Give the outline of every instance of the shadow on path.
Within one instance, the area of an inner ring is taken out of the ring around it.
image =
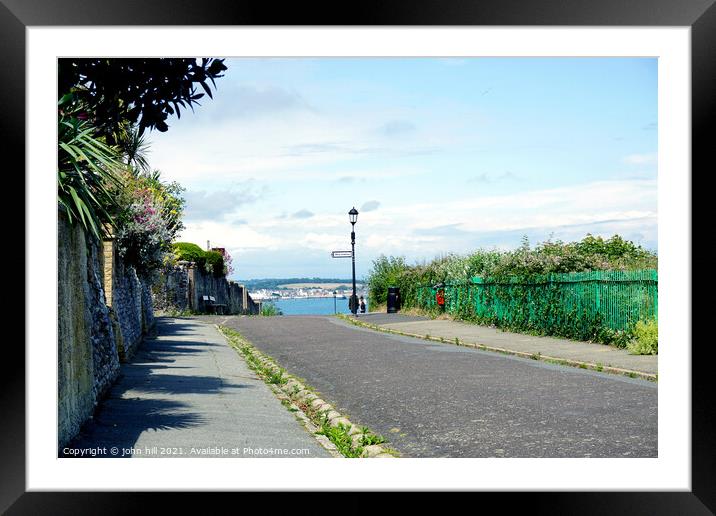
[[[171,322],[159,318],[157,326],[158,338],[145,338],[130,363],[122,364],[119,378],[95,410],[94,417],[83,426],[78,436],[60,453],[60,457],[77,457],[76,451],[81,449],[107,448],[99,457],[122,457],[122,449],[132,448],[143,432],[193,428],[208,424],[207,416],[196,412],[197,404],[187,401],[197,396],[230,393],[238,389],[253,388],[250,384],[231,382],[219,375],[215,376],[200,373],[196,365],[199,360],[213,364],[207,356],[217,344],[187,337],[197,332],[190,324],[175,321]],[[113,455],[110,451],[113,446],[119,448],[119,454]]]

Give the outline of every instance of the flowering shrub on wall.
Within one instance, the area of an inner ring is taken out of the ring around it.
[[[228,250],[224,250],[223,255],[224,253],[224,258],[225,274],[226,276],[230,276],[234,271],[233,264],[233,259]]]
[[[221,255],[222,259],[219,265],[220,271],[218,267],[213,271],[220,275],[228,276],[234,272],[233,265],[232,263],[233,259],[230,254],[225,248],[221,247],[222,248],[216,248],[213,250]]]
[[[116,236],[118,251],[122,257],[139,271],[145,272],[161,266],[167,247],[167,243],[171,241],[171,236],[166,220],[162,217],[160,207],[155,204],[148,189],[133,192],[134,201],[127,206],[123,218],[123,223],[118,230]]]
[[[181,217],[184,201],[179,195],[181,188],[176,183],[167,184],[161,183],[157,172],[151,176],[135,175],[129,172],[125,182],[125,187],[118,197],[123,208],[117,218],[118,222],[115,236],[119,253],[125,262],[135,267],[138,273],[147,275],[161,268],[172,254],[171,243],[177,233],[183,228]]]

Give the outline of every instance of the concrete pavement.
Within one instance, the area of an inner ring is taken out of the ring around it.
[[[658,355],[631,355],[625,350],[602,344],[577,341],[553,337],[534,336],[504,331],[497,328],[493,328],[449,320],[432,320],[426,317],[379,313],[358,314],[358,321],[409,334],[442,338],[449,342],[454,342],[457,337],[461,343],[478,344],[517,352],[533,354],[539,353],[545,356],[612,367],[654,375],[658,373]]]
[[[279,401],[264,382],[249,369],[245,362],[217,331],[213,325],[196,320],[160,318],[158,322],[158,338],[144,341],[131,363],[122,366],[121,376],[99,408],[93,421],[85,425],[79,438],[72,443],[69,455],[82,450],[93,450],[100,457],[325,457],[331,456]]]

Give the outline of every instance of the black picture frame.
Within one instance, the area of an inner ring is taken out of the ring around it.
[[[495,0],[365,1],[341,5],[324,1],[275,3],[255,0],[207,0],[201,1],[141,0],[0,0],[0,45],[2,84],[0,91],[0,131],[2,146],[21,160],[16,166],[24,171],[25,127],[25,28],[30,26],[147,25],[431,25],[464,26],[479,25],[568,26],[691,26],[692,50],[692,192],[697,193],[699,178],[716,169],[714,146],[708,136],[710,117],[716,110],[716,7],[713,0],[569,0]],[[525,503],[531,512],[558,514],[707,514],[716,512],[716,457],[713,398],[714,376],[709,354],[710,340],[692,341],[692,364],[692,488],[691,492],[522,493],[485,494],[506,510]],[[3,419],[0,461],[0,509],[8,514],[108,514],[148,511],[147,493],[25,493],[25,360],[22,348],[5,349],[1,362],[0,413]],[[183,513],[193,507],[183,495],[163,493],[160,500],[167,512],[180,505]],[[350,509],[360,506],[361,493],[347,493],[340,504]],[[699,305],[694,300],[692,321],[706,315],[707,303]],[[693,214],[692,235],[704,234],[701,220]],[[692,254],[692,270],[708,266]],[[211,505],[225,502],[225,495],[213,495]],[[17,187],[25,191],[23,180]]]

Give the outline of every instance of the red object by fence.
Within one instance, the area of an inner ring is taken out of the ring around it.
[[[444,291],[443,289],[439,289],[436,293],[436,299],[437,305],[442,306],[446,305],[445,304]]]

